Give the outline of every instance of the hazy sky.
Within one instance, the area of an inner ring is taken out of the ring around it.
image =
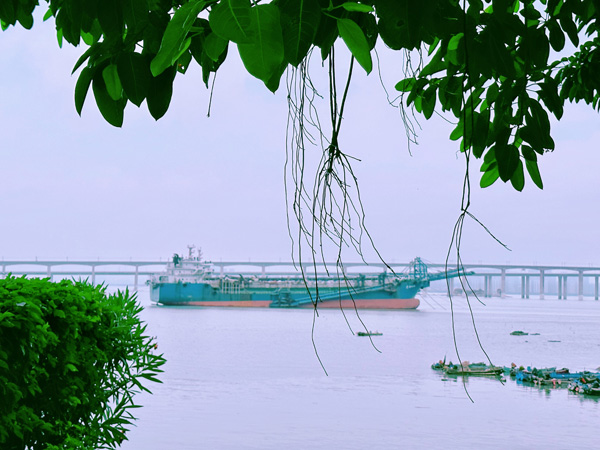
[[[0,194],[0,257],[7,259],[54,258],[114,258],[155,259],[184,251],[187,244],[201,245],[207,260],[290,260],[291,245],[287,230],[283,177],[287,112],[285,83],[275,96],[241,67],[235,46],[230,48],[229,57],[217,76],[210,119],[206,117],[209,96],[197,66],[176,79],[174,97],[166,117],[155,123],[144,104],[139,110],[129,103],[122,130],[112,127],[101,118],[90,91],[81,118],[76,114],[73,98],[76,77],[69,74],[83,48],[58,48],[52,23],[36,22],[32,32],[13,27],[0,35],[0,112],[1,134]],[[359,66],[351,89],[342,132],[341,148],[361,161],[353,164],[361,187],[367,226],[383,256],[393,262],[407,261],[418,255],[431,262],[441,262],[446,254],[455,220],[459,213],[464,160],[448,137],[451,127],[440,119],[423,121],[418,144],[410,155],[399,113],[388,105],[376,72],[367,77]],[[600,265],[598,226],[599,155],[600,130],[598,114],[581,106],[567,107],[561,124],[552,124],[557,150],[541,158],[540,167],[545,188],[542,192],[527,178],[525,192],[518,193],[500,181],[486,190],[479,189],[479,160],[473,165],[473,213],[513,250],[509,252],[501,248],[476,225],[465,226],[462,255],[465,262],[495,262]],[[383,79],[390,92],[402,76],[400,55],[383,55]],[[317,83],[323,80],[324,71],[316,67],[312,74]],[[311,149],[309,157],[318,158],[318,149]],[[366,250],[367,259],[373,260],[373,252]],[[347,260],[358,260],[349,252]]]

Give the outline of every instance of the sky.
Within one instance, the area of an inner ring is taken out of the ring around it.
[[[216,79],[210,118],[206,117],[210,94],[203,84],[199,68],[193,66],[186,75],[177,77],[171,106],[165,117],[155,122],[143,103],[140,109],[129,103],[121,130],[103,121],[90,92],[80,118],[72,100],[77,75],[71,76],[72,67],[84,49],[57,45],[52,22],[37,20],[32,31],[12,27],[0,35],[0,155],[0,257],[5,260],[52,259],[115,259],[154,260],[185,252],[189,243],[202,248],[205,259],[220,261],[291,261],[292,243],[287,229],[284,175],[287,108],[285,82],[275,96],[245,71],[233,46]],[[465,162],[455,143],[447,139],[453,126],[438,117],[420,121],[419,145],[409,148],[399,112],[390,106],[375,69],[368,78],[358,66],[350,90],[341,135],[341,149],[358,160],[352,164],[360,185],[366,225],[381,255],[390,262],[406,262],[417,256],[435,264],[444,260],[460,208]],[[557,149],[539,159],[545,190],[539,190],[528,178],[522,194],[500,181],[486,189],[479,189],[479,160],[472,167],[472,213],[512,250],[507,252],[472,221],[465,224],[461,252],[465,263],[559,264],[600,266],[599,205],[600,130],[598,113],[582,105],[567,106],[562,122],[551,124]],[[402,57],[380,48],[382,80],[390,93],[402,77]],[[324,86],[325,70],[315,63],[310,72],[317,86]],[[320,156],[318,147],[307,150],[308,166],[313,167]],[[365,243],[364,254],[367,261],[375,261],[375,252]],[[340,48],[340,67],[345,68],[349,60]],[[358,261],[358,254],[345,250],[347,261]],[[326,118],[327,104],[320,103],[321,117]]]

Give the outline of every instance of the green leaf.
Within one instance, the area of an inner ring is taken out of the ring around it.
[[[82,109],[91,83],[94,75],[94,70],[90,68],[86,67],[81,72],[78,78],[75,88],[75,104],[77,113],[81,116]]]
[[[266,84],[273,85],[272,77],[279,71],[284,58],[284,50],[280,23],[279,10],[274,4],[257,5],[252,8],[252,18],[254,29],[254,39],[252,44],[238,44],[238,50],[243,63],[249,73],[262,81]]]
[[[156,77],[152,77],[146,100],[149,111],[155,120],[160,119],[168,110],[172,96],[173,87],[173,83],[176,73],[175,67],[169,67],[162,73]]]
[[[43,17],[43,21],[46,21],[54,15],[52,10],[53,9],[49,8],[48,9],[44,15]]]
[[[446,58],[448,61],[457,66],[462,64],[464,60],[464,49],[461,45],[461,41],[465,35],[462,33],[458,33],[451,38],[448,44]]]
[[[556,52],[560,52],[564,48],[565,42],[565,37],[563,32],[555,20],[549,20],[547,24],[549,31],[550,43],[552,47]]]
[[[110,64],[103,69],[102,74],[107,91],[111,98],[116,101],[122,98],[122,86],[118,75],[117,66],[114,64]]]
[[[579,46],[579,39],[577,27],[574,22],[571,16],[571,13],[560,14],[562,15],[559,19],[562,29],[566,32],[574,46],[577,47]]]
[[[411,90],[415,84],[415,78],[413,77],[411,78],[407,78],[400,81],[395,85],[395,89],[401,92],[407,92],[411,91]]]
[[[528,160],[525,161],[525,162],[527,170],[532,180],[536,185],[539,189],[543,189],[543,184],[539,170],[538,165],[536,161]]]
[[[537,155],[530,146],[524,145],[521,146],[521,151],[526,161],[537,161]]]
[[[122,0],[123,16],[129,32],[137,32],[143,30],[148,23],[149,13],[148,0]]]
[[[517,165],[513,174],[510,180],[512,185],[516,190],[520,192],[523,190],[525,182],[523,166],[522,162],[519,158]]]
[[[208,4],[208,0],[195,0],[185,4],[175,12],[164,33],[159,51],[152,61],[150,66],[152,74],[156,77],[168,68],[172,66],[186,49],[181,50],[185,45],[189,46],[189,42],[186,38],[198,15]]]
[[[462,119],[461,119],[451,133],[449,138],[453,141],[459,140],[463,135],[464,129],[464,125]]]
[[[150,88],[152,77],[147,56],[132,52],[127,52],[120,55],[117,60],[117,64],[118,74],[124,91],[130,101],[139,107],[145,98]]]
[[[222,54],[226,51],[229,41],[225,40],[214,33],[209,33],[204,40],[203,45],[203,49],[207,56],[214,62],[218,61]]]
[[[122,99],[117,101],[114,100],[108,92],[104,79],[103,73],[101,72],[94,76],[92,84],[95,100],[102,115],[107,122],[116,127],[121,127],[123,122],[124,112],[126,101]]]
[[[102,0],[102,6],[97,8],[97,17],[105,36],[105,40],[116,41],[122,39],[124,24],[122,6],[121,0]],[[70,2],[74,4],[79,2]]]
[[[369,13],[374,11],[374,10],[371,6],[354,2],[346,2],[341,5],[341,7],[348,11],[355,12],[362,12]]]
[[[436,53],[427,65],[420,71],[419,76],[422,77],[430,76],[447,69],[447,63],[442,59],[444,52],[440,48]]]
[[[326,59],[330,51],[338,36],[338,31],[335,19],[328,15],[322,15],[313,43],[321,49],[321,56],[322,60]]]
[[[429,119],[432,115],[435,109],[436,99],[436,86],[432,85],[424,92],[422,99],[422,104],[423,114],[426,119]]]
[[[280,12],[280,16],[283,39],[285,60],[294,66],[298,66],[306,56],[314,40],[321,18],[321,11],[318,0],[281,0],[278,5]]]
[[[474,115],[475,124],[474,131],[472,140],[473,142],[473,153],[476,158],[480,158],[482,156],[483,152],[486,147],[490,124],[490,113],[489,109],[484,110],[486,111]]]
[[[214,5],[211,10],[209,16],[209,21],[212,31],[224,39],[232,41],[238,44],[251,44],[253,40],[252,17],[250,0],[221,0],[218,4]]]
[[[361,28],[352,19],[338,19],[337,23],[339,34],[342,38],[351,52],[358,62],[368,74],[372,71],[372,61],[369,46],[365,35]]]
[[[489,167],[482,176],[480,182],[480,187],[485,188],[490,186],[499,178],[499,174],[497,164],[494,164]]]
[[[511,179],[520,161],[518,149],[513,145],[500,146],[496,145],[495,150],[496,161],[498,162],[498,169],[500,178],[505,182]]]

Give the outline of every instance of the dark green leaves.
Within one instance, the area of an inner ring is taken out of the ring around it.
[[[291,65],[296,66],[304,59],[313,43],[321,18],[321,11],[319,5],[318,0],[281,0],[278,4],[282,29],[285,60]]]
[[[139,107],[148,94],[152,80],[152,76],[149,65],[148,59],[143,55],[133,52],[128,52],[120,55],[117,61],[118,76],[122,85],[122,87],[128,99],[137,106]]]
[[[116,100],[112,97],[105,83],[104,71],[100,72],[97,72],[94,76],[92,84],[95,100],[102,115],[107,122],[116,127],[121,127],[123,122],[124,110],[126,102],[124,99]],[[111,90],[114,95],[114,86],[111,86]],[[110,73],[107,77],[111,77]]]
[[[156,76],[160,74],[169,67],[173,66],[182,53],[189,47],[192,38],[187,38],[188,33],[192,27],[198,15],[207,5],[207,0],[194,0],[185,4],[175,12],[164,33],[159,52],[152,61],[150,66],[152,74]]]
[[[155,341],[145,334],[145,326],[139,317],[141,309],[134,296],[119,292],[108,296],[104,287],[67,280],[54,283],[46,279],[9,277],[0,280],[0,387],[2,394],[0,405],[0,441],[3,448],[17,449],[62,448],[75,449],[118,448],[134,420],[132,409],[137,407],[135,394],[149,389],[144,384],[156,381],[165,361],[162,355],[155,354]]]
[[[77,81],[75,89],[75,104],[77,113],[81,116],[83,106],[94,74],[94,70],[90,68],[86,67],[81,72]]]
[[[169,67],[159,75],[151,78],[150,84],[147,96],[147,104],[149,111],[154,119],[157,120],[161,118],[167,111],[172,97],[173,87],[173,83],[176,73],[175,67]]]
[[[249,44],[253,42],[253,32],[250,0],[222,0],[212,8],[209,17],[210,26],[215,33],[224,39],[232,41],[239,44]]]
[[[253,35],[252,43],[246,44],[238,43],[238,48],[241,59],[249,73],[261,80],[272,90],[273,86],[269,81],[274,77],[280,77],[282,73],[281,67],[284,59],[284,49],[278,8],[272,4],[253,6],[251,18]]]

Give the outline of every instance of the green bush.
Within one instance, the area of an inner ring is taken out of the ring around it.
[[[46,279],[29,279],[10,277],[0,280],[0,448],[4,450],[41,449],[45,450],[115,448],[126,438],[125,434],[134,419],[131,409],[139,406],[134,403],[134,395],[142,391],[151,392],[141,383],[160,382],[156,377],[165,361],[162,355],[155,354],[156,345],[152,337],[144,335],[146,327],[138,316],[142,308],[128,291],[107,295],[105,287],[67,280],[54,283]]]

